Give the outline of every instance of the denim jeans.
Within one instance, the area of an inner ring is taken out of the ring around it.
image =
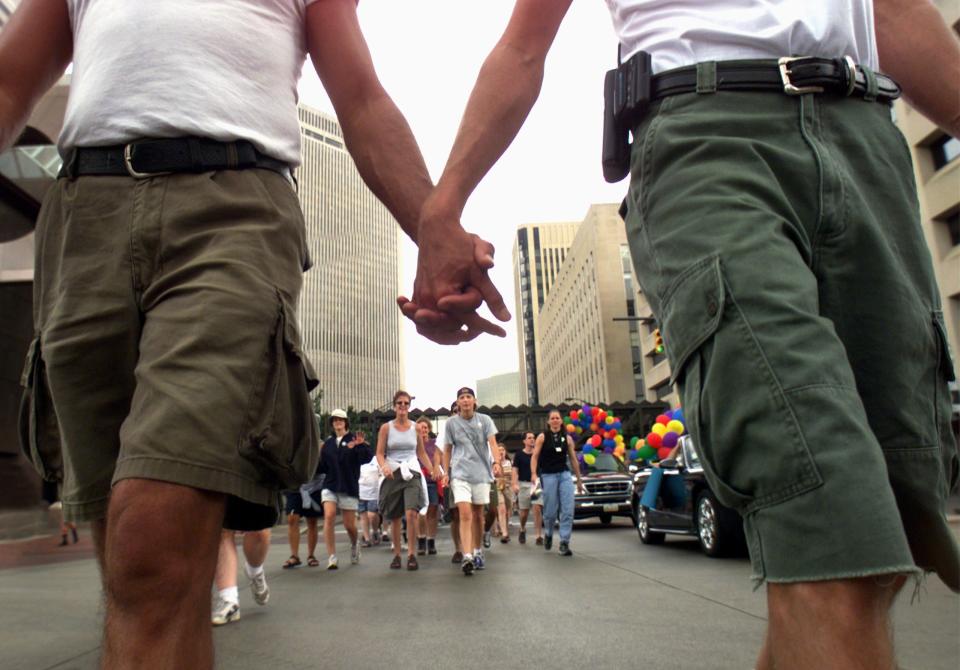
[[[560,536],[560,542],[569,542],[572,532],[574,512],[575,489],[569,470],[560,473],[546,474],[541,475],[542,494],[544,502],[543,521],[545,535],[549,537],[553,536],[554,524],[557,518],[559,506]]]

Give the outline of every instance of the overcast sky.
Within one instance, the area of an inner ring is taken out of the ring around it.
[[[465,228],[491,241],[498,251],[492,277],[514,315],[504,339],[489,337],[455,347],[438,346],[417,335],[404,319],[402,347],[405,353],[406,385],[420,407],[449,405],[458,386],[475,384],[476,379],[519,369],[511,254],[517,225],[527,223],[582,220],[590,204],[621,201],[627,182],[609,186],[603,181],[600,168],[603,73],[615,65],[617,44],[604,0],[575,0],[547,60],[546,74],[539,100],[514,143],[473,194],[462,217]],[[359,5],[359,15],[380,79],[407,119],[419,143],[434,181],[440,176],[480,65],[503,31],[513,6],[512,0],[363,0]],[[302,101],[332,114],[333,110],[308,60],[300,87]],[[401,289],[410,294],[416,269],[416,247],[404,236]]]

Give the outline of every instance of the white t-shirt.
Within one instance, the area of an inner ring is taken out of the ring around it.
[[[837,58],[850,55],[856,62],[878,69],[872,0],[606,0],[622,50],[623,61],[641,49],[651,53],[653,71],[658,72],[699,62],[759,58],[775,58],[798,55]]]
[[[67,0],[74,38],[73,73],[63,129],[58,143],[62,155],[72,147],[115,145],[142,138],[201,136],[223,141],[249,139],[261,152],[292,165],[299,165],[300,145],[296,88],[306,56],[305,11],[311,0]]]

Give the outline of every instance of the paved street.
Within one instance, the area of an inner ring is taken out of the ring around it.
[[[272,595],[267,607],[257,607],[241,579],[242,620],[215,631],[219,667],[235,669],[397,668],[440,667],[460,670],[530,668],[751,668],[766,624],[764,590],[752,591],[747,559],[710,560],[701,554],[695,541],[670,539],[661,547],[644,547],[625,519],[606,529],[590,521],[577,525],[573,540],[574,558],[564,558],[532,545],[494,543],[486,571],[466,579],[449,561],[451,546],[447,529],[441,529],[440,555],[422,558],[419,572],[388,571],[389,549],[367,549],[359,566],[350,566],[345,536],[339,528],[341,570],[302,567],[288,572],[278,567],[288,554],[283,529],[276,531],[267,569]],[[101,613],[97,572],[90,557],[62,562],[0,569],[0,669],[95,669]],[[912,602],[908,591],[895,609],[897,647],[904,670],[955,670],[960,664],[960,600],[933,578]]]

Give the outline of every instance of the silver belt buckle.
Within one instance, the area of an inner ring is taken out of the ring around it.
[[[804,57],[782,57],[778,59],[779,70],[783,86],[783,90],[785,94],[794,96],[812,93],[823,93],[825,88],[818,86],[811,86],[799,87],[794,85],[789,77],[792,73],[788,66],[795,61],[806,60]]]
[[[133,143],[127,143],[124,148],[124,164],[127,171],[130,176],[136,179],[141,179],[172,174],[171,172],[155,172],[149,173],[139,172],[134,169],[132,165],[132,155]]]

